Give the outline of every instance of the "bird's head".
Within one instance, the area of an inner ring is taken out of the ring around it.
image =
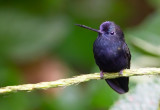
[[[105,21],[107,22],[103,22],[100,26],[100,32],[106,35],[117,35],[121,36],[122,35],[123,37],[123,33],[119,26],[115,24],[116,23],[109,21]]]
[[[105,21],[107,22],[103,22],[100,26],[100,29],[99,30],[95,29],[92,28],[84,25],[78,24],[75,25],[88,29],[93,31],[98,32],[100,37],[102,36],[106,36],[111,35],[111,36],[116,35],[120,37],[121,38],[123,38],[124,34],[123,36],[123,32],[118,25],[117,25],[113,22],[109,21]]]

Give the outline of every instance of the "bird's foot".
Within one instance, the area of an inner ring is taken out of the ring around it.
[[[123,75],[123,69],[118,73],[121,75]]]
[[[100,74],[100,79],[103,79],[104,77],[103,71],[101,71]]]

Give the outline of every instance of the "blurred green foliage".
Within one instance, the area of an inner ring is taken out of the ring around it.
[[[95,64],[92,51],[92,45],[97,36],[96,33],[76,27],[74,24],[84,24],[97,29],[101,23],[107,20],[113,21],[120,25],[124,31],[126,39],[130,48],[132,55],[132,67],[144,67],[153,66],[160,67],[160,30],[160,4],[159,0],[147,0],[142,2],[138,1],[133,2],[133,0],[128,1],[126,0],[119,1],[113,0],[44,0],[27,1],[13,0],[0,0],[0,87],[11,85],[26,83],[26,80],[24,80],[23,73],[19,65],[29,63],[35,60],[38,60],[47,54],[53,57],[58,56],[68,67],[72,72],[77,73],[71,75],[78,75],[78,73],[87,73],[99,71],[97,66]],[[5,110],[82,110],[105,110],[110,108],[118,99],[119,95],[109,88],[105,82],[106,81],[91,81],[91,82],[61,89],[63,91],[57,95],[59,96],[51,96],[41,92],[37,91],[30,93],[25,92],[2,95],[0,97],[0,109]],[[133,90],[136,85],[137,80],[131,80],[130,87]],[[140,10],[133,6],[138,6],[145,9]],[[148,5],[143,6],[143,2]],[[148,13],[145,15],[142,13]],[[139,16],[142,16],[140,20]]]

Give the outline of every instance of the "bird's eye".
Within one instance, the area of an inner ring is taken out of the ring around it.
[[[114,35],[114,32],[110,32],[111,35]]]

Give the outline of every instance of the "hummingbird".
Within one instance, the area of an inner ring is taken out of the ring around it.
[[[99,30],[83,25],[79,24],[75,24],[78,26],[94,31],[98,33],[98,36],[96,40],[94,41],[93,48],[94,57],[95,61],[99,68],[101,72],[100,73],[100,77],[102,80],[104,76],[104,72],[106,73],[110,73],[119,72],[119,74],[123,74],[123,70],[125,69],[129,69],[130,68],[130,64],[131,56],[130,51],[126,43],[124,38],[124,34],[120,27],[113,22],[111,21],[107,21],[105,22],[104,22],[100,25]],[[129,89],[128,87],[129,81],[129,77],[121,77],[119,78],[109,79],[105,79],[109,86],[118,93],[121,94],[127,93]]]

